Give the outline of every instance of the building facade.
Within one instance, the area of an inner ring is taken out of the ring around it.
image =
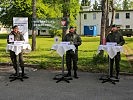
[[[95,36],[95,34],[100,35],[101,26],[101,22],[102,12],[100,11],[83,11],[79,12],[79,14],[77,20],[77,32],[81,35],[87,35],[85,34],[91,35],[92,33],[91,34],[89,33],[91,30],[95,33],[92,34]],[[133,10],[120,10],[115,12],[114,22],[113,24],[119,25],[121,29],[133,29]],[[109,19],[111,19],[112,15],[111,11],[109,14]]]

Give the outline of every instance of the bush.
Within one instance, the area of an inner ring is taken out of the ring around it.
[[[49,30],[49,35],[50,33],[51,37],[58,36],[62,36],[62,30]]]
[[[94,54],[93,57],[92,62],[97,65],[98,64],[106,64],[108,61],[108,57],[107,59],[106,55]]]

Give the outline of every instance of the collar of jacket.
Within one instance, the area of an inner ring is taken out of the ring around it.
[[[112,32],[114,31],[111,32],[112,34],[117,33],[119,32],[117,31]]]
[[[21,33],[18,31],[17,33],[13,31],[10,33],[14,35]]]

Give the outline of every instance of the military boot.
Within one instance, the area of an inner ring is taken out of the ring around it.
[[[64,76],[67,77],[71,77],[71,71],[67,71],[69,72]]]
[[[116,79],[120,79],[119,76],[119,71],[116,72],[116,78],[115,76]]]
[[[74,78],[78,79],[79,77],[77,75],[77,71],[74,71]]]

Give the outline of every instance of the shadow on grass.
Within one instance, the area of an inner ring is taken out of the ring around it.
[[[0,39],[7,39],[8,34],[0,34]]]
[[[28,59],[28,60],[31,59],[30,63],[34,64],[38,64],[39,66],[39,68],[48,69],[61,69],[61,60],[62,60],[60,56],[43,55],[34,56],[24,55],[24,59],[26,60],[24,60],[27,64],[27,60],[26,59]],[[78,60],[78,66],[79,70],[83,71],[94,72],[101,72],[99,73],[104,72],[104,73],[108,72],[108,63],[99,64],[101,63],[94,64],[93,59],[92,57],[88,57],[86,58],[82,57],[81,59],[81,56]],[[122,72],[133,73],[133,68],[130,66],[129,65],[127,61],[125,60],[121,60],[121,61],[120,65],[121,69]],[[3,54],[2,57],[9,57],[9,55],[8,54],[6,55]],[[65,59],[64,62],[66,65]],[[9,59],[11,58],[7,58]],[[66,66],[65,67],[66,69]],[[115,66],[114,67],[115,69]]]
[[[39,48],[38,51],[51,51],[51,48]]]
[[[6,49],[0,49],[0,52],[6,52]]]
[[[5,47],[6,50],[6,42],[4,43],[0,43],[1,48],[2,47]]]
[[[122,72],[131,73],[133,73],[133,67],[129,65],[129,62],[125,60],[121,60],[120,64],[120,68]]]
[[[131,55],[125,55],[128,57],[132,57],[133,59],[133,54],[129,54]]]
[[[97,50],[80,50],[78,51],[85,52],[97,52]]]
[[[129,37],[131,38],[125,38],[126,42],[132,42],[133,40],[133,38]]]

